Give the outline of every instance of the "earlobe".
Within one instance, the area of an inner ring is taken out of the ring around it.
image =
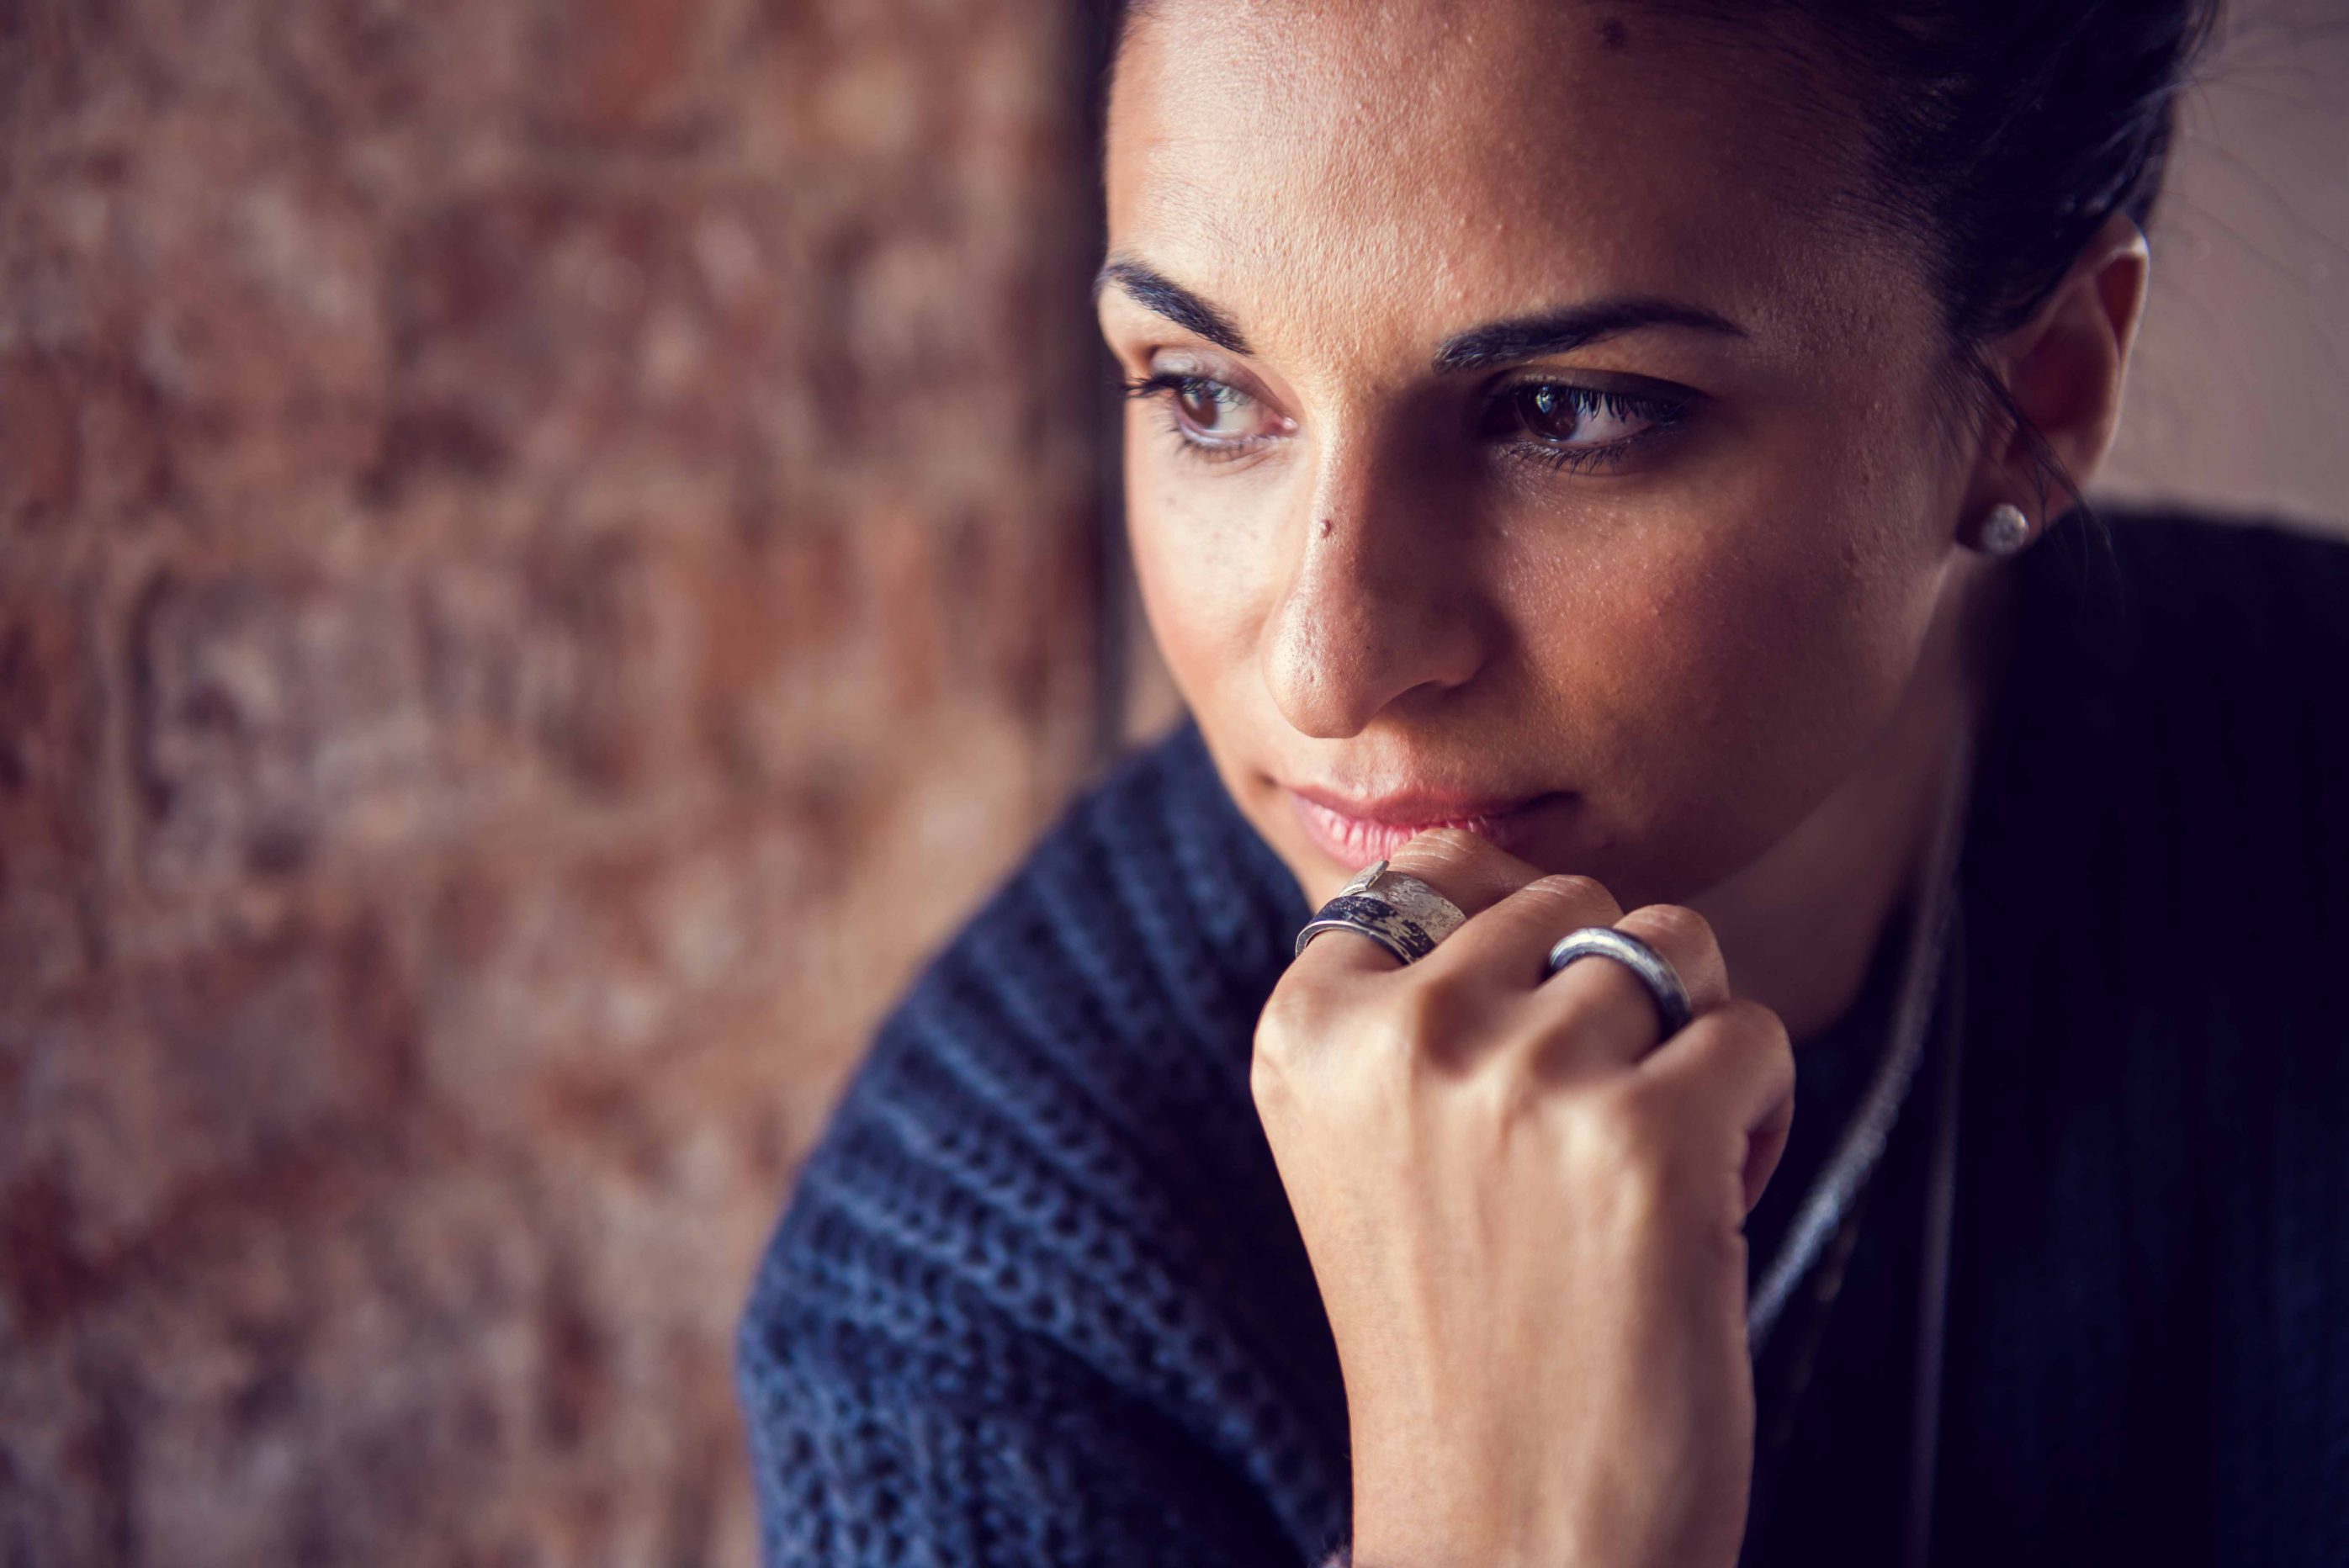
[[[2032,542],[2036,531],[2028,516],[2022,509],[2011,502],[2000,502],[1989,509],[1966,542],[1970,548],[1986,555],[2003,556],[2017,553]]]
[[[2142,315],[2149,274],[2149,253],[2144,234],[2127,214],[2110,214],[2033,319],[2001,345],[2010,395],[2075,484],[2085,489],[2110,446],[2118,423],[2124,378]],[[2036,465],[2027,437],[2011,432],[2003,462],[2019,479]]]

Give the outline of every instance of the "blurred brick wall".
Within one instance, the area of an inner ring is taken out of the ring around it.
[[[1100,740],[1097,366],[1081,299],[1098,235],[1067,21],[1049,1],[21,0],[0,5],[0,1563],[216,1564],[748,1561],[752,1524],[730,1381],[729,1338],[751,1264],[799,1158],[879,1009],[1094,762]]]

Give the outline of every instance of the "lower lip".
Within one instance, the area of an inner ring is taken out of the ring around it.
[[[1284,789],[1303,831],[1315,845],[1340,864],[1351,869],[1385,858],[1416,835],[1438,827],[1452,827],[1472,832],[1513,853],[1521,851],[1541,811],[1563,799],[1556,794],[1540,797],[1511,810],[1493,815],[1416,824],[1393,824],[1348,817]]]

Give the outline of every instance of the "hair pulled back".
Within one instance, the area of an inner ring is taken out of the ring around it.
[[[1865,108],[1877,180],[1868,196],[1881,216],[1925,240],[1953,339],[1978,344],[2020,325],[2045,301],[2095,232],[2116,211],[2149,229],[2175,130],[2176,105],[2217,22],[2219,0],[1650,0],[1647,9],[1682,11],[1754,30],[1788,16],[1808,21],[1841,60]]]

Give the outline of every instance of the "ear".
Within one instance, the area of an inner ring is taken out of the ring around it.
[[[2118,422],[2124,377],[2148,288],[2149,253],[2144,234],[2127,215],[2116,212],[2109,216],[2031,321],[1990,346],[1989,366],[2001,374],[2017,407],[2030,418],[2076,484],[2085,490],[2109,449]],[[2045,494],[2030,448],[2019,433],[2001,428],[1999,442],[1986,451],[1975,503],[1980,507],[2013,500],[2042,527],[2065,504],[2060,494]]]

